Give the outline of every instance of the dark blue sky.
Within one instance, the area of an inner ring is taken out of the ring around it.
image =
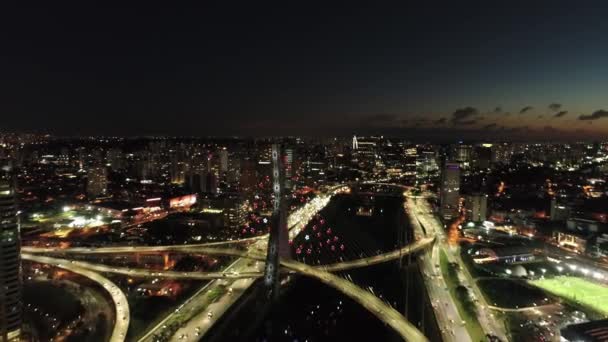
[[[342,6],[304,2],[279,6],[262,6],[257,2],[229,2],[197,8],[169,8],[148,2],[146,6],[127,8],[75,7],[3,8],[0,20],[0,129],[45,131],[62,134],[252,134],[312,134],[323,135],[373,132],[408,136],[479,137],[599,137],[608,130],[608,81],[608,6],[603,1],[575,3],[564,1],[507,3],[485,2],[480,3],[453,2],[435,6],[377,4],[362,8],[345,1]]]

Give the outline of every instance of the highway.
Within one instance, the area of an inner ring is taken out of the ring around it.
[[[409,201],[410,207],[410,214],[416,218],[425,228],[433,230],[438,238],[438,247],[445,252],[449,262],[458,264],[460,271],[458,275],[461,284],[465,286],[473,292],[473,297],[479,301],[477,307],[478,311],[477,315],[479,322],[485,333],[497,336],[502,341],[508,341],[504,325],[498,321],[495,315],[490,309],[485,297],[482,293],[477,284],[469,272],[467,267],[460,256],[459,248],[451,248],[447,246],[446,239],[443,229],[443,224],[441,224],[435,216],[427,200],[425,199],[419,199],[415,201]],[[437,263],[440,261],[437,255]]]
[[[342,292],[367,309],[379,319],[393,328],[405,341],[429,341],[426,337],[400,313],[389,305],[385,303],[373,294],[365,290],[351,282],[323,270],[292,260],[281,260],[281,264],[286,267],[304,275],[317,279],[326,284]]]
[[[111,342],[115,342],[124,341],[126,337],[130,321],[130,313],[127,299],[121,289],[108,279],[95,272],[85,268],[80,267],[74,264],[69,260],[40,256],[36,256],[27,254],[23,254],[22,259],[34,262],[46,264],[56,267],[61,268],[88,278],[97,283],[109,293],[114,303],[115,309],[115,322],[110,339]]]
[[[232,289],[231,294],[223,296],[217,301],[212,303],[203,297],[198,305],[195,306],[197,309],[204,306],[205,310],[198,310],[186,324],[178,329],[173,336],[173,340],[178,339],[185,342],[198,342],[201,337],[205,335],[217,320],[233,305],[237,302],[254,282],[254,277],[249,279],[227,280],[219,281],[225,282],[226,286]],[[259,262],[260,271],[263,271],[263,264]],[[208,313],[212,314],[211,318]]]
[[[316,266],[320,269],[327,272],[336,272],[349,270],[378,264],[398,259],[403,256],[407,255],[411,253],[415,253],[432,245],[435,240],[434,236],[433,237],[423,238],[414,243],[392,251],[385,253],[355,260],[347,261],[326,265]]]
[[[180,316],[182,326],[173,335],[174,339],[197,341],[213,324],[240,296],[253,282],[253,278],[263,275],[257,261],[253,267],[252,259],[263,260],[267,241],[256,237],[257,241],[245,250],[230,248],[212,248],[207,244],[193,245],[125,247],[85,248],[42,248],[24,247],[27,257],[37,258],[29,253],[94,254],[123,253],[168,252],[187,252],[220,255],[227,255],[239,257],[234,263],[221,272],[182,272],[124,268],[101,265],[80,261],[64,261],[76,268],[88,268],[100,272],[118,273],[131,276],[150,277],[166,277],[178,279],[216,279],[199,291],[142,337],[138,341],[151,341],[153,336],[162,332],[175,316]],[[282,265],[289,269],[317,279],[343,292],[369,310],[381,320],[392,327],[406,340],[417,341],[426,341],[424,335],[419,331],[398,312],[369,292],[346,280],[329,273],[373,265],[397,259],[405,255],[419,251],[432,245],[436,237],[422,237],[413,244],[390,252],[356,260],[314,267],[291,260],[281,260]],[[316,210],[308,210],[306,215],[298,215],[301,220],[290,226],[290,238],[296,236],[312,217],[330,201],[328,199],[313,206]],[[219,286],[231,286],[233,292],[223,296],[215,303],[211,304],[206,299],[206,294]],[[185,314],[190,315],[186,320],[181,319]]]
[[[70,262],[73,267],[84,268],[92,271],[116,274],[120,274],[133,277],[150,278],[157,278],[159,277],[173,279],[203,280],[222,279],[232,279],[255,278],[262,276],[263,272],[244,272],[238,273],[226,271],[216,272],[184,272],[156,270],[137,268],[117,267],[81,261],[60,259],[56,259]],[[35,255],[27,253],[22,254],[31,258],[37,257]]]
[[[93,271],[125,275],[134,277],[153,278],[188,279],[202,280],[219,279],[238,279],[257,278],[262,276],[264,273],[258,270],[254,271],[234,271],[236,263],[234,263],[223,271],[209,272],[195,271],[197,272],[183,272],[112,266],[81,261],[71,260],[69,262],[75,267],[85,268]],[[402,248],[385,253],[359,259],[314,267],[326,272],[334,272],[347,271],[353,269],[370,266],[398,259],[408,254],[417,252],[432,245],[435,240],[434,237],[423,238],[413,244],[405,246]],[[203,254],[218,255],[226,255],[237,256],[244,259],[251,259],[258,260],[259,264],[263,264],[265,260],[258,254],[240,250],[216,249],[206,250]],[[85,252],[79,250],[77,253],[89,254],[112,253],[107,251]],[[51,249],[51,253],[63,253],[71,249],[58,250]],[[158,246],[165,250],[171,246]],[[25,253],[24,254],[33,257],[35,254]],[[174,251],[184,252],[184,249],[178,249]],[[134,250],[131,249],[130,252],[138,252],[138,249]],[[201,253],[197,249],[196,253]]]
[[[201,339],[204,335],[231,305],[237,300],[241,293],[245,292],[253,283],[254,279],[239,279],[237,284],[230,284],[240,289],[238,294],[226,294],[217,300],[214,306],[213,319],[208,317],[207,323],[201,326],[201,315],[204,319],[205,312],[201,312],[200,308],[208,306],[206,293],[215,290],[224,285],[222,280],[214,280],[209,283],[206,291],[200,291],[188,299],[186,304],[180,310],[180,316],[175,311],[162,321],[168,323],[174,320],[182,320],[184,326],[173,335],[173,340],[177,340],[184,336],[181,340],[187,339],[193,341]],[[251,258],[264,261],[267,244],[267,239],[260,239],[251,245],[245,250],[211,248],[203,246],[195,247],[197,253],[202,253],[202,248],[208,254],[225,252],[225,254],[240,257],[234,263],[224,270],[224,272],[241,273],[259,272],[258,266],[251,263]],[[306,204],[288,216],[288,226],[290,237],[298,234],[318,212],[324,208],[329,202],[336,190],[329,194],[323,194],[316,197]],[[139,342],[152,341],[151,336],[160,333],[164,328],[165,324],[158,324],[147,333]],[[181,318],[185,313],[191,314],[185,321]]]
[[[229,256],[244,257],[265,260],[264,254],[248,252],[242,249],[230,248],[209,247],[196,244],[190,245],[138,246],[99,247],[101,248],[77,247],[63,248],[49,247],[36,247],[24,246],[21,250],[26,253],[33,254],[84,254],[88,255],[101,254],[116,254],[139,253],[156,253],[165,252],[188,253],[193,253],[219,255]],[[262,242],[267,243],[264,239]]]
[[[471,338],[465,326],[461,325],[462,319],[455,303],[449,291],[446,291],[447,285],[440,269],[435,266],[439,264],[439,249],[440,240],[432,246],[430,253],[425,253],[420,259],[420,266],[428,294],[444,341],[463,342],[471,341]],[[412,198],[407,198],[407,206],[409,209],[409,217],[414,229],[414,233],[417,238],[424,236],[432,235],[441,240],[441,234],[434,231],[425,233],[421,226],[416,213],[418,209],[415,202]]]

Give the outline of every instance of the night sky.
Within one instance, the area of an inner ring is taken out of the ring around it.
[[[98,134],[103,135],[342,135],[375,133],[425,139],[604,138],[608,129],[608,2],[598,0],[595,7],[582,7],[593,2],[552,1],[519,3],[487,1],[477,4],[453,1],[448,4],[425,7],[417,5],[358,7],[347,1],[342,6],[300,1],[265,6],[258,2],[222,1],[223,5],[208,5],[197,8],[170,8],[152,3],[130,8],[60,6],[58,1],[48,1],[49,7],[10,8],[4,5],[0,12],[0,130],[36,131],[64,135]]]

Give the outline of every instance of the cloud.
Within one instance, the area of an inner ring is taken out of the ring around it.
[[[393,123],[397,120],[397,116],[394,114],[382,113],[378,113],[380,114],[375,114],[364,118],[364,121],[372,125],[377,125],[382,124]]]
[[[530,130],[529,126],[525,125],[526,126],[509,127],[504,129],[507,131],[513,133],[529,131]]]
[[[459,109],[452,113],[451,123],[454,125],[470,125],[476,123],[477,121],[476,117],[479,113],[477,109],[472,107],[467,107]]]
[[[549,133],[555,133],[559,131],[555,128],[551,126],[548,125],[543,127],[543,131]]]
[[[489,124],[488,124],[482,127],[485,130],[491,130],[497,128],[497,123],[491,123]]]
[[[568,111],[561,111],[553,115],[554,118],[559,118],[566,115],[567,113],[568,115]]]
[[[553,112],[557,112],[561,109],[562,105],[558,103],[552,103],[548,105],[548,108]]]
[[[523,108],[519,111],[519,114],[523,114],[533,109],[533,107],[531,106],[527,106]]]
[[[578,119],[581,120],[595,120],[608,117],[608,111],[601,109],[599,110],[598,110],[589,115],[580,115]]]
[[[474,119],[470,120],[459,121],[456,125],[465,125],[463,126],[473,125],[477,123],[478,121]]]

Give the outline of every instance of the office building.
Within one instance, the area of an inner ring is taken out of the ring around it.
[[[442,170],[442,176],[440,194],[441,215],[446,220],[454,219],[458,214],[459,210],[460,194],[459,195],[460,187],[460,167],[458,163],[446,163]]]
[[[5,162],[0,162],[0,213],[0,326],[0,334],[2,341],[9,341],[18,340],[21,330],[22,315],[21,292],[20,237],[16,205],[16,198],[14,188],[14,180],[11,174],[10,167]]]
[[[488,196],[485,194],[475,194],[471,195],[467,195],[465,198],[465,210],[466,220],[470,221],[479,222],[485,221],[487,218],[487,202]]]
[[[91,198],[99,197],[106,194],[108,181],[107,176],[107,169],[104,167],[92,167],[87,172],[87,195]]]

